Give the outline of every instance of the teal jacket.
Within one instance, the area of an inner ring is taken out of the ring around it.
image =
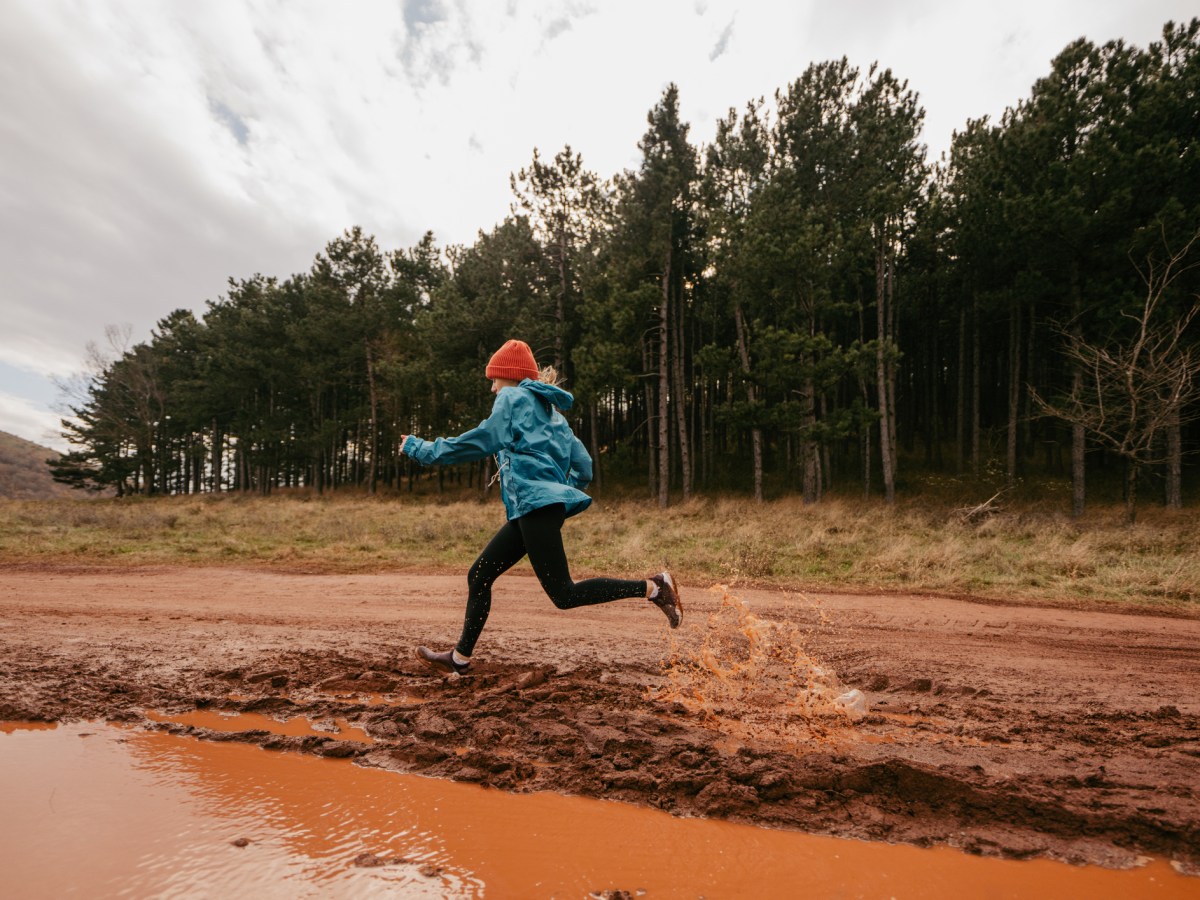
[[[573,396],[560,388],[527,378],[515,387],[505,387],[498,392],[490,416],[478,426],[457,437],[428,441],[409,435],[401,448],[402,452],[423,465],[461,463],[495,455],[501,483],[501,493],[508,519],[515,519],[540,508],[559,503],[564,503],[568,517],[584,511],[592,500],[582,490],[592,479],[592,460],[559,410],[569,410],[573,404]]]

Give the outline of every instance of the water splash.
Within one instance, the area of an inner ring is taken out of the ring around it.
[[[683,638],[673,637],[670,657],[664,663],[665,686],[655,692],[654,699],[679,703],[710,726],[734,736],[794,743],[823,738],[865,715],[866,701],[859,691],[846,691],[832,669],[811,654],[805,644],[814,630],[828,623],[825,612],[816,601],[806,597],[817,615],[816,624],[809,627],[765,619],[752,612],[747,604],[721,584],[711,589],[722,596],[718,608],[709,615],[698,635],[690,629]]]

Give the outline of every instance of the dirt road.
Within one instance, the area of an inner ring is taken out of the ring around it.
[[[1200,620],[1033,607],[937,597],[815,595],[684,585],[685,623],[671,633],[659,611],[636,600],[560,613],[551,606],[531,576],[501,578],[472,678],[444,680],[429,674],[412,657],[416,643],[450,646],[462,621],[461,577],[402,575],[315,576],[213,569],[43,570],[0,569],[0,720],[111,719],[329,756],[355,756],[359,763],[469,781],[515,791],[547,790],[648,804],[682,815],[710,816],[861,838],[953,846],[984,854],[1127,865],[1142,855],[1171,859],[1194,875],[1200,864]],[[276,718],[345,719],[369,735],[371,742],[253,730],[233,735],[148,720],[146,713],[180,713],[200,709],[265,713]],[[868,713],[854,721],[828,701],[852,687],[866,695]]]

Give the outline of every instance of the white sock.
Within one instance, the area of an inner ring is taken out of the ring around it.
[[[653,581],[650,581],[652,588],[647,598],[652,600],[658,596],[660,592],[660,587],[658,583]]]
[[[452,652],[452,659],[456,665],[465,665],[470,663],[470,657],[463,657],[455,648]]]

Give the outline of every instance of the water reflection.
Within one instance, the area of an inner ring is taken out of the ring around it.
[[[287,863],[287,878],[323,886],[350,878],[403,883],[410,893],[423,886],[431,896],[471,895],[478,882],[466,872],[456,870],[437,833],[421,829],[405,781],[338,761],[271,753],[250,747],[180,739],[160,734],[134,733],[126,741],[135,766],[163,786],[175,785],[186,791],[207,817],[239,823],[239,837],[251,840],[245,851],[282,849]],[[362,853],[412,860],[412,864],[356,873],[347,864]],[[444,870],[432,883],[416,871],[421,863]]]
[[[975,858],[951,851],[863,843],[700,820],[677,820],[652,810],[547,794],[522,796],[368,769],[337,761],[102,725],[70,725],[51,731],[5,731],[0,738],[0,853],[7,875],[4,893],[21,897],[64,896],[455,897],[582,897],[595,890],[645,890],[651,898],[773,896],[854,897],[1197,897],[1200,882],[1178,876],[1161,860],[1137,871],[1117,872],[1038,861],[1022,863]],[[353,863],[363,853],[409,861],[366,869]]]

